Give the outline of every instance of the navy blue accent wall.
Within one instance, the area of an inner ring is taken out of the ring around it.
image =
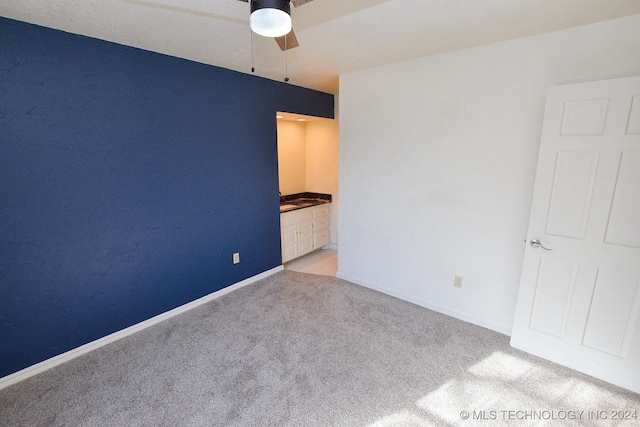
[[[6,19],[0,17],[0,378],[280,265],[279,210],[275,111],[279,110],[332,118],[334,103],[332,95],[206,65]],[[232,253],[241,253],[241,263],[233,266]]]

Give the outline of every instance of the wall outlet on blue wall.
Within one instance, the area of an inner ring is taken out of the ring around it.
[[[239,264],[240,262],[240,254],[238,253],[234,253],[233,256],[233,263],[235,264]]]

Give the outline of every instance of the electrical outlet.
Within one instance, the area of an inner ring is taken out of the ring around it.
[[[240,254],[238,253],[234,253],[233,256],[233,263],[235,264],[239,264],[240,262]]]
[[[458,288],[462,288],[463,286],[463,277],[458,275],[455,275],[454,278],[454,287]]]

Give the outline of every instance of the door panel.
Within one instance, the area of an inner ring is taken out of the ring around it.
[[[561,136],[594,136],[603,134],[608,104],[609,99],[605,98],[606,99],[570,101],[566,102],[563,114],[561,129]]]
[[[629,117],[626,135],[640,135],[640,95],[635,95],[632,101],[632,105]]]
[[[606,81],[551,87],[547,98],[527,240],[538,239],[550,252],[535,244],[526,247],[511,341],[513,346],[640,393],[640,76]]]
[[[559,152],[557,158],[556,167],[546,232],[554,235],[577,238],[583,238],[585,232],[598,162],[598,152]]]
[[[541,259],[530,323],[530,328],[559,337],[563,337],[565,333],[565,327],[576,277],[577,265],[546,259]]]
[[[638,279],[619,275],[611,272],[600,270],[598,275],[585,330],[583,345],[622,357],[626,356],[631,337],[634,331],[634,325],[638,312],[640,297],[638,290]]]
[[[614,193],[614,198],[607,230],[605,242],[610,244],[614,244],[630,246],[636,248],[640,248],[640,153],[624,152],[619,170],[618,179]]]

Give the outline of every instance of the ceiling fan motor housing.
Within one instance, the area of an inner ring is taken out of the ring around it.
[[[250,0],[250,7],[251,13],[259,9],[267,8],[278,9],[290,14],[290,0]]]

